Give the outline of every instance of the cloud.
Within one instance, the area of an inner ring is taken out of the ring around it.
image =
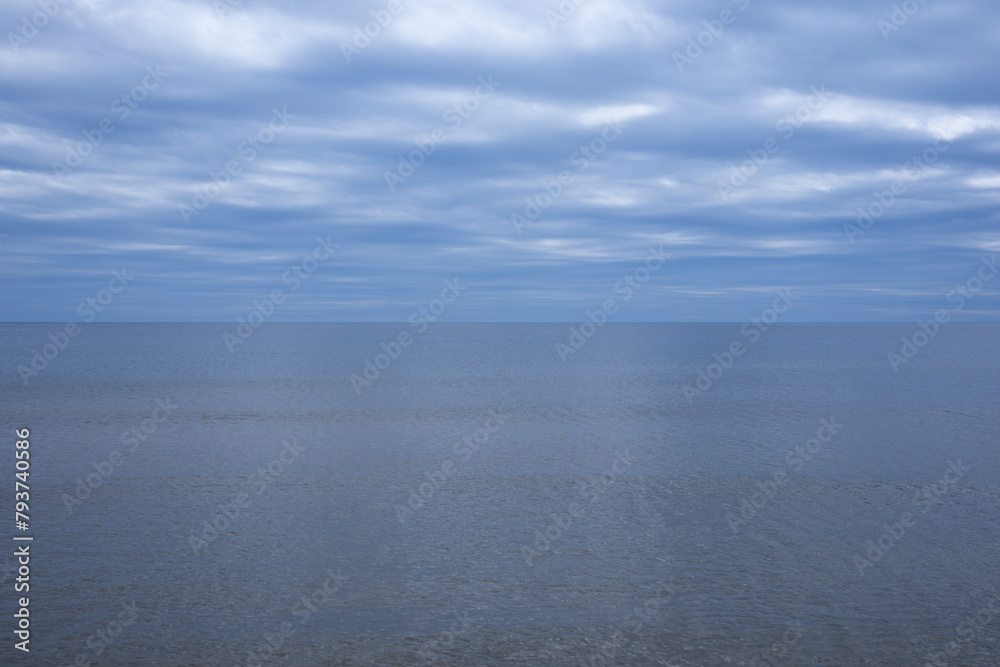
[[[105,316],[121,320],[235,320],[254,299],[280,285],[281,274],[329,235],[341,248],[273,319],[334,321],[403,319],[448,277],[461,276],[471,287],[450,319],[576,321],[653,247],[662,246],[671,259],[619,316],[623,320],[738,320],[760,311],[760,297],[776,286],[793,286],[804,295],[793,316],[809,320],[922,318],[985,252],[996,252],[1000,99],[992,70],[1000,48],[981,4],[927,5],[885,41],[876,24],[890,9],[855,1],[831,7],[735,2],[712,8],[696,2],[455,3],[403,1],[324,3],[87,0],[71,2],[32,29],[37,3],[17,0],[0,8],[7,44],[0,52],[0,196],[2,200],[0,273],[8,286],[2,317],[8,320],[66,320],[67,310],[124,264],[143,278]],[[896,182],[904,187],[881,217],[852,245],[843,230]],[[679,72],[674,60],[725,10],[736,18],[702,44],[699,55]],[[271,137],[264,131],[277,107],[294,117]],[[916,173],[911,162],[937,145],[942,150]],[[601,137],[611,121],[624,128],[612,142]],[[511,216],[534,215],[519,234]],[[179,207],[208,202],[186,220]]]

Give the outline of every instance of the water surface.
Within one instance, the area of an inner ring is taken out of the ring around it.
[[[996,665],[1000,659],[1000,613],[966,623],[991,603],[1000,611],[998,393],[1000,326],[949,324],[896,373],[886,359],[914,325],[775,325],[752,344],[737,325],[608,324],[562,362],[554,345],[569,338],[567,324],[463,324],[430,326],[423,334],[406,324],[335,325],[267,323],[230,354],[221,336],[234,325],[90,324],[26,386],[17,371],[61,324],[0,324],[5,470],[13,470],[13,428],[32,430],[32,652],[28,664],[136,665],[529,665],[584,664],[661,665],[838,664],[918,665],[958,640],[957,665]],[[116,451],[122,459],[81,502],[77,492]],[[94,639],[120,618],[125,603],[139,611],[108,643]],[[402,330],[415,338],[395,359],[375,357]],[[707,367],[737,340],[748,349],[725,370]],[[356,392],[367,360],[388,366]],[[699,370],[718,377],[700,394],[693,394]],[[145,440],[122,435],[146,422]],[[892,525],[911,515],[903,533]]]

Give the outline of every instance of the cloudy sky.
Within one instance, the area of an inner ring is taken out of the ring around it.
[[[447,3],[436,0],[299,1],[285,0],[7,0],[0,10],[5,36],[0,49],[0,269],[3,321],[78,321],[77,305],[110,285],[119,290],[99,321],[232,321],[278,289],[286,297],[272,318],[285,321],[398,321],[439,295],[447,278],[466,287],[444,318],[456,321],[580,321],[585,311],[618,294],[618,321],[742,321],[760,312],[783,286],[801,295],[787,319],[803,321],[914,321],[947,306],[946,295],[1000,249],[1000,10],[993,1],[866,2],[568,0]],[[998,319],[997,281],[964,309],[963,321]],[[627,303],[620,298],[626,276],[641,286]],[[646,274],[651,248],[667,258]],[[111,281],[124,268],[128,286]]]

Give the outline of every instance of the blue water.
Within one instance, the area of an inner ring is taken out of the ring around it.
[[[562,361],[554,345],[570,336],[567,324],[441,324],[420,332],[406,324],[331,325],[265,324],[231,353],[221,337],[235,325],[90,324],[25,384],[18,371],[62,324],[0,324],[2,471],[13,480],[15,427],[31,429],[31,655],[0,648],[6,664],[183,665],[612,665],[922,665],[954,641],[951,665],[1000,665],[1000,410],[1000,325],[947,324],[896,373],[886,359],[915,325],[775,325],[751,343],[738,324],[608,324]],[[3,576],[4,636],[12,643],[14,601],[8,556]],[[414,338],[394,359],[375,356],[402,331]],[[737,340],[748,349],[727,368],[708,369]],[[356,392],[350,376],[363,377],[366,359],[388,366]],[[692,394],[700,370],[717,376],[706,390]],[[0,503],[13,508],[12,482],[0,484]]]

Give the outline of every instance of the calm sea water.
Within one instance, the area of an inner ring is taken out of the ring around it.
[[[569,338],[568,324],[434,324],[423,333],[406,324],[340,325],[266,324],[230,353],[222,337],[233,325],[89,324],[26,387],[17,371],[61,324],[0,324],[2,503],[13,506],[14,428],[31,428],[31,655],[2,646],[5,664],[184,665],[750,665],[755,664],[922,665],[950,646],[952,665],[1000,665],[1000,388],[1000,326],[948,324],[895,373],[887,359],[914,325],[776,325],[752,342],[737,325],[606,325],[563,362],[554,345]],[[5,560],[2,635],[13,644],[11,556]],[[375,356],[403,330],[414,339],[395,359]],[[364,377],[366,359],[387,367],[355,390],[350,376]],[[747,350],[729,365],[725,352],[738,340]]]

